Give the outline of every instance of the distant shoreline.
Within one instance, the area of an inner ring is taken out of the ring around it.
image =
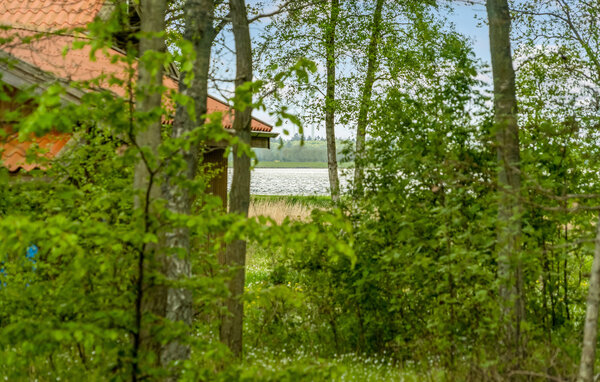
[[[254,168],[327,168],[327,162],[282,162],[262,161],[257,164]],[[353,162],[344,162],[339,164],[339,168],[349,168],[353,167]],[[228,167],[232,168],[233,164],[230,162]]]

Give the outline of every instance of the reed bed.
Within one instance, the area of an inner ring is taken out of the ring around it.
[[[292,220],[307,221],[312,210],[316,208],[321,209],[331,207],[331,198],[320,196],[268,196],[258,195],[252,197],[249,212],[249,217],[260,216],[264,216],[272,218],[277,224],[281,224],[286,217]]]
[[[249,209],[249,217],[260,216],[264,216],[272,218],[277,224],[281,224],[286,217],[288,217],[292,220],[307,221],[312,209],[302,205],[297,204],[293,205],[286,203],[283,201],[259,201],[255,202],[252,202]]]

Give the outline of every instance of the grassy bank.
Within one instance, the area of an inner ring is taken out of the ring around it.
[[[299,205],[312,208],[327,208],[332,206],[332,201],[330,196],[322,195],[312,195],[308,196],[298,195],[251,195],[251,203],[271,204]]]

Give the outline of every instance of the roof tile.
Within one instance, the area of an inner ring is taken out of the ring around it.
[[[33,136],[26,141],[20,142],[17,133],[12,133],[5,138],[4,144],[0,145],[0,150],[3,150],[1,154],[1,164],[7,168],[10,172],[15,172],[21,169],[26,171],[30,171],[35,168],[44,168],[44,165],[37,163],[27,163],[26,156],[28,150],[35,144],[39,149],[37,157],[48,159],[55,158],[60,151],[64,148],[71,138],[71,134],[65,133],[52,132],[40,137]]]
[[[0,24],[16,27],[21,27],[29,29],[34,29],[38,31],[45,31],[61,29],[68,29],[84,27],[95,19],[105,2],[104,0],[2,0],[0,3]]]

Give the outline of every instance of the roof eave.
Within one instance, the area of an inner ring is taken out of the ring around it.
[[[251,137],[256,137],[273,138],[277,138],[279,135],[279,133],[275,132],[270,132],[256,131],[252,131]]]
[[[34,91],[39,95],[48,88],[52,83],[61,83],[65,88],[65,92],[61,96],[63,103],[74,103],[78,104],[85,93],[83,90],[77,89],[69,86],[68,82],[63,80],[36,67],[5,52],[0,50],[0,72],[1,76],[0,80],[4,83],[19,89],[30,87],[35,87]]]

